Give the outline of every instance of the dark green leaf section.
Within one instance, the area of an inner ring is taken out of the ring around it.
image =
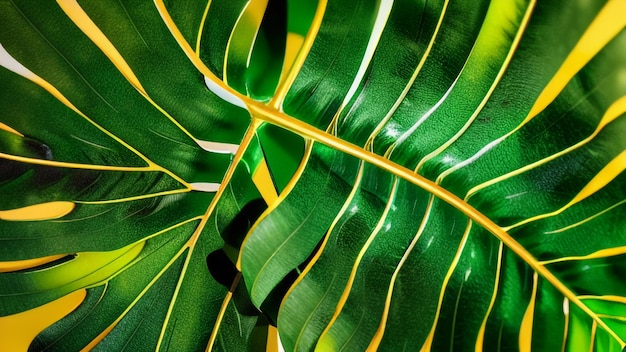
[[[414,247],[409,246],[403,255],[406,260],[397,264],[394,273],[396,275],[395,282],[391,282],[393,289],[385,331],[380,347],[381,349],[390,348],[394,346],[411,346],[423,344],[435,318],[438,300],[441,289],[445,284],[445,278],[447,271],[454,268],[453,260],[466,230],[465,226],[467,222],[464,216],[451,206],[437,199],[433,199],[427,210],[428,218],[422,229],[418,230],[413,241],[416,241]],[[403,334],[401,326],[415,332],[412,334]],[[436,268],[451,268],[447,270],[436,270]],[[458,291],[462,292],[463,287],[459,284]],[[456,318],[453,313],[452,320]]]
[[[202,150],[202,142],[239,144],[251,120],[247,112],[226,102],[207,89],[203,76],[190,62],[170,32],[153,3],[80,1],[78,5],[119,53],[142,86],[134,86],[96,44],[72,22],[72,18],[56,3],[37,5],[22,1],[0,1],[0,42],[7,53],[29,71],[0,67],[0,123],[18,131],[17,135],[0,129],[0,211],[55,201],[74,202],[74,209],[63,217],[42,221],[0,221],[0,261],[20,260],[58,254],[70,254],[63,260],[27,270],[0,274],[0,315],[4,316],[39,306],[84,287],[88,292],[85,302],[65,319],[39,334],[30,350],[78,351],[95,340],[98,350],[205,350],[215,326],[217,337],[215,344],[230,350],[253,345],[266,339],[267,323],[250,302],[244,285],[236,289],[222,322],[217,319],[235,275],[220,276],[224,267],[208,268],[211,253],[227,253],[225,263],[234,269],[238,248],[246,232],[266,207],[251,179],[263,155],[258,141],[244,156],[243,163],[231,166],[233,155]],[[194,48],[206,3],[174,1],[166,5]],[[215,193],[198,191],[202,183],[221,183],[228,167],[238,168],[213,213],[207,213]],[[226,2],[217,2],[208,17],[228,20]],[[208,19],[203,28],[215,38],[221,24]],[[266,53],[258,52],[260,66],[267,59]],[[235,20],[241,8],[230,7]],[[218,32],[228,34],[230,27],[222,27]]]
[[[310,28],[313,18],[318,6],[318,2],[313,0],[287,0],[287,24],[288,32],[302,36],[306,36]]]
[[[615,343],[614,339],[601,329],[597,329],[595,334],[590,336],[581,333],[585,331],[593,330],[594,323],[579,309],[576,307],[572,307],[570,314],[571,318],[568,328],[568,339],[565,350],[568,351],[575,351],[582,346],[595,349],[595,350],[612,351],[621,351],[622,349],[620,345]]]
[[[175,292],[177,279],[180,274],[184,258],[178,259],[155,283],[121,320],[117,323],[116,328],[104,337],[104,339],[92,350],[97,351],[108,351],[121,345],[124,349],[129,348],[130,350],[151,349],[156,350],[159,346],[159,338],[161,325],[167,315],[167,310],[169,306],[169,298],[173,296]]]
[[[164,343],[162,347],[169,346],[169,348],[193,351],[206,349],[209,337],[213,331],[217,315],[227,292],[233,284],[234,277],[223,277],[224,281],[218,279],[216,273],[228,272],[226,265],[234,270],[234,263],[226,261],[218,262],[209,262],[208,257],[220,249],[228,250],[230,244],[237,241],[236,237],[246,233],[266,205],[258,203],[259,194],[252,186],[245,168],[240,166],[236,171],[232,181],[228,186],[229,190],[220,200],[217,211],[208,219],[207,224],[194,248],[171,314],[171,319],[165,331]],[[241,315],[242,325],[255,325],[258,313],[253,307],[244,288],[237,287],[236,294],[229,309],[229,314]],[[230,318],[221,324],[225,332],[221,332],[216,343],[245,344],[249,337],[249,330],[238,330],[239,320]],[[234,205],[238,210],[233,215],[229,215],[226,210]],[[222,337],[231,342],[221,342]],[[241,333],[234,334],[234,330]],[[238,228],[234,232],[233,227]]]
[[[504,251],[502,259],[502,272],[499,278],[499,284],[497,288],[497,296],[486,324],[483,348],[495,351],[505,349],[520,350],[521,326],[526,310],[529,305],[532,292],[533,283],[532,278],[533,271],[516,256],[511,251]],[[552,335],[551,338],[560,341],[560,336]]]
[[[455,266],[450,268],[447,274],[450,278],[442,296],[432,296],[433,301],[441,299],[441,305],[432,343],[432,350],[475,350],[482,324],[487,319],[494,291],[498,290],[498,285],[503,275],[498,269],[499,253],[501,244],[488,232],[473,223],[468,224],[456,223],[460,227],[471,226],[464,243],[459,243],[459,247],[454,250],[458,261]],[[519,309],[520,301],[506,307],[515,310]],[[486,348],[493,344],[492,340],[484,340],[482,347]],[[508,267],[504,270],[518,271],[518,267]],[[516,334],[508,328],[507,333]],[[476,258],[485,258],[477,261]],[[518,282],[510,285],[519,285]],[[469,314],[464,312],[474,312]]]
[[[219,182],[229,164],[229,158],[223,155],[206,153],[185,133],[127,82],[108,59],[70,20],[60,8],[35,6],[25,3],[3,3],[2,33],[7,33],[0,40],[7,51],[31,70],[58,89],[72,103],[98,126],[131,145],[146,157],[189,182]],[[203,78],[183,54],[162,22],[147,19],[159,15],[155,8],[129,8],[127,13],[121,5],[103,11],[97,6],[107,6],[97,2],[81,4],[86,12],[118,49],[153,100],[196,139],[223,142],[238,143],[249,121],[247,113],[223,101],[208,91],[203,84]],[[56,130],[63,130],[64,122],[51,129],[38,139],[44,144]],[[36,121],[45,118],[46,114],[40,114],[28,119],[33,128],[38,128]],[[22,108],[14,102],[6,107],[8,116],[11,111],[18,111]],[[89,136],[82,131],[75,136],[89,142]],[[76,140],[74,149],[80,149],[85,142]],[[13,80],[26,81],[14,75],[12,80],[4,84],[12,84]],[[170,75],[170,67],[177,67],[176,75]],[[73,115],[70,120],[83,118],[69,111]],[[47,94],[41,90],[42,99],[48,99]],[[104,149],[95,154],[109,154]],[[159,88],[166,82],[168,90]],[[137,18],[131,17],[135,10]],[[48,145],[54,150],[55,145]]]
[[[43,89],[34,84],[3,68],[0,68],[0,82],[12,89],[3,89],[0,95],[0,113],[2,117],[2,122],[27,136],[23,137],[1,130],[0,147],[0,152],[27,157],[33,157],[85,164],[90,164],[116,166],[146,166],[144,162],[136,155],[115,141],[86,120],[76,114],[52,96],[45,93]],[[9,166],[1,169],[8,170]],[[94,98],[93,104],[97,103]],[[3,41],[3,45],[8,45]]]
[[[218,341],[211,351],[221,351],[225,352],[232,351],[252,351],[256,349],[258,351],[265,351],[264,347],[265,345],[264,336],[267,332],[268,324],[259,324],[260,317],[253,315],[242,314],[234,301],[232,301],[226,310],[222,324],[228,328],[221,329],[218,336]],[[254,340],[254,332],[259,333],[259,339]],[[242,336],[252,338],[242,341]]]
[[[65,328],[51,328],[42,333],[39,344],[50,344],[59,350],[78,349],[77,344],[85,345],[116,320],[121,319],[98,347],[107,349],[126,344],[136,350],[154,349],[163,330],[161,348],[180,348],[191,351],[206,348],[219,311],[234,277],[214,276],[224,273],[225,265],[235,266],[226,256],[222,261],[209,260],[212,254],[224,247],[223,239],[236,245],[237,238],[232,238],[245,232],[264,208],[250,201],[259,195],[246,186],[247,171],[242,166],[235,174],[234,181],[218,206],[218,210],[208,221],[193,250],[185,249],[185,244],[198,226],[199,221],[192,222],[150,239],[135,263],[105,284],[105,289],[95,305],[91,307],[89,298],[84,304],[88,308],[81,308],[67,318],[71,321],[90,321],[96,324],[71,324],[68,331],[68,323],[61,322]],[[244,286],[238,288],[222,322],[224,331],[218,335],[216,345],[234,346],[245,345],[258,318],[258,312],[251,304]],[[40,294],[46,298],[56,295],[56,291],[45,291]],[[7,276],[20,274],[4,274],[6,279],[16,284],[17,278]],[[248,218],[246,224],[235,223],[243,218]],[[66,338],[57,341],[57,336],[68,334]],[[233,333],[241,323],[243,330]],[[98,287],[89,290],[94,292],[102,292]],[[169,310],[171,311],[167,325],[165,320]],[[214,265],[219,265],[216,272]]]
[[[617,300],[603,300],[605,299],[595,297],[595,298],[586,299],[585,303],[596,312],[598,312],[598,314],[604,322],[621,335],[626,332],[626,323],[622,318],[626,313],[624,310],[624,303]],[[620,346],[612,339],[603,332],[603,330],[597,330],[596,342],[597,349],[604,348],[609,351],[620,351]],[[573,310],[572,318],[576,318],[576,310]],[[567,331],[571,335],[576,331]]]
[[[98,205],[79,205],[69,214],[62,219],[48,222],[29,221],[25,222],[0,221],[2,238],[7,243],[1,247],[0,252],[5,260],[16,260],[56,254],[73,253],[81,251],[100,251],[117,249],[159,233],[164,230],[182,223],[192,218],[203,214],[211,199],[195,192],[182,195],[173,195],[121,203]]]
[[[224,2],[204,1],[192,0],[165,0],[164,3],[170,15],[176,24],[181,33],[189,44],[195,49],[198,40],[201,34],[199,30],[203,23],[203,18],[208,8],[214,11],[220,5],[228,3]],[[228,31],[232,26],[226,26],[222,22],[221,32],[228,35]],[[210,37],[217,38],[220,32],[212,32]],[[234,14],[238,14],[240,8],[235,7]],[[238,2],[233,1],[233,2],[236,7]],[[222,13],[222,17],[227,17]],[[220,71],[214,70],[216,73]]]
[[[14,209],[46,202],[59,201],[65,201],[86,203],[95,202],[103,203],[108,202],[112,203],[129,199],[145,198],[149,195],[157,195],[162,192],[177,191],[177,193],[188,192],[179,183],[164,173],[156,171],[100,171],[85,169],[76,169],[69,167],[58,167],[42,165],[36,165],[3,159],[0,159],[1,170],[0,175],[0,189],[7,198],[3,201],[2,210]],[[40,155],[32,159],[45,160],[45,155]],[[50,151],[42,145],[42,152]]]
[[[477,168],[484,168],[486,164],[500,159],[503,154],[520,148],[526,151],[518,162],[491,164],[489,171],[473,177],[465,185],[475,185],[560,152],[592,135],[603,116],[610,106],[626,92],[626,85],[614,74],[626,68],[623,63],[626,32],[623,32],[603,49],[567,86],[559,97],[539,115],[523,127],[518,134],[512,136],[490,150],[482,157],[463,170],[463,174],[470,174]],[[619,118],[606,127],[591,141],[571,152],[549,163],[545,163],[519,176],[510,178],[498,183],[496,188],[505,189],[512,194],[523,187],[528,191],[528,184],[540,185],[520,199],[510,200],[499,204],[498,208],[507,209],[514,213],[520,211],[514,203],[519,202],[536,204],[532,209],[526,209],[525,217],[542,213],[558,204],[564,205],[610,161],[625,148],[624,142],[616,137],[622,134],[626,126],[623,118]],[[497,222],[505,226],[519,220],[513,217]],[[493,195],[495,189],[490,187],[483,192]],[[479,199],[471,199],[469,203],[478,204]],[[497,218],[486,209],[485,213],[493,218]],[[581,101],[580,96],[584,94],[586,99]],[[481,193],[476,194],[473,198],[481,197]]]
[[[565,335],[566,324],[571,324],[567,320],[563,313],[564,300],[561,295],[551,284],[540,278],[538,283],[536,303],[534,312],[534,322],[532,332],[532,341],[531,348],[534,350],[557,350],[562,349]],[[559,342],[558,336],[563,337]],[[599,347],[598,350],[604,350]],[[574,316],[569,316],[570,319]]]
[[[31,350],[38,350],[47,349],[54,351],[80,350],[87,345],[103,331],[125,315],[126,309],[134,310],[133,314],[148,314],[151,309],[151,303],[168,302],[166,286],[165,281],[175,279],[180,274],[181,266],[180,258],[170,263],[189,236],[190,232],[198,223],[191,223],[148,241],[133,265],[107,283],[88,289],[87,297],[81,306],[67,317],[43,332],[37,337],[31,346]],[[141,325],[128,319],[118,322],[123,331],[132,331]],[[146,340],[146,344],[155,344],[157,340],[151,341]],[[147,323],[155,323],[154,319]]]

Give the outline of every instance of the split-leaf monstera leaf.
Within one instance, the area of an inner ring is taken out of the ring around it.
[[[626,337],[626,1],[515,1],[177,0],[132,1],[70,0],[46,1],[0,0],[0,316],[5,320],[71,294],[79,298],[79,306],[30,342],[30,351],[124,350],[139,351],[265,350],[275,348],[275,325],[286,351],[449,350],[622,351]]]

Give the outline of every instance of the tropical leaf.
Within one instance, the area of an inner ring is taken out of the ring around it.
[[[182,350],[266,348],[268,324],[277,325],[285,350],[473,350],[622,350],[626,345],[626,287],[622,282],[626,241],[626,138],[626,2],[618,1],[535,2],[530,0],[462,2],[358,1],[158,1],[140,3],[59,0],[55,5],[12,0],[0,2],[0,84],[0,190],[0,260],[5,261],[0,279],[0,315],[22,312],[84,288],[85,299],[75,311],[37,336],[30,349]],[[21,261],[41,257],[34,267]]]
[[[205,88],[202,77],[184,55],[166,27],[153,4],[133,4],[66,1],[42,6],[33,3],[5,1],[2,5],[2,124],[0,185],[3,195],[0,230],[3,241],[1,259],[7,262],[51,255],[57,260],[31,268],[2,274],[0,309],[5,316],[35,307],[81,288],[88,288],[82,307],[37,338],[30,349],[78,350],[84,347],[150,349],[172,346],[186,350],[205,349],[210,340],[224,346],[244,346],[256,324],[267,327],[267,322],[246,305],[245,289],[229,289],[236,274],[228,276],[225,248],[238,239],[231,228],[233,220],[244,221],[237,230],[245,232],[265,207],[251,178],[264,159],[247,111],[223,101]],[[232,327],[218,334],[210,328],[223,318]],[[206,265],[219,267],[221,276],[213,278]]]

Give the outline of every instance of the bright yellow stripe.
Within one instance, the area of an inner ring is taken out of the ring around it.
[[[538,278],[538,274],[535,272],[533,276],[533,286],[531,298],[528,306],[523,318],[520,329],[519,338],[519,347],[521,352],[530,352],[532,344],[532,336],[534,313],[536,301],[537,293]]]
[[[284,65],[288,73],[286,74],[282,73],[280,81],[275,93],[268,105],[276,109],[281,109],[283,101],[301,69],[313,45],[313,43],[319,31],[326,8],[328,0],[318,0],[318,5],[315,14],[308,32],[301,45],[298,53],[291,64],[286,59]]]
[[[230,303],[232,298],[233,292],[229,291],[226,295],[223,301],[215,321],[215,325],[210,336],[207,346],[206,350],[207,352],[213,350],[213,347],[218,335],[219,329],[221,322]]]
[[[289,32],[286,39],[285,54],[283,64],[279,81],[279,88],[281,83],[286,80],[295,61],[305,41],[305,37],[299,34]],[[272,98],[274,101],[276,98],[276,94]]]
[[[626,322],[626,317],[622,316],[618,316],[606,314],[598,314],[598,318],[599,317],[603,319],[618,320],[616,321]]]
[[[53,262],[66,256],[64,253],[60,255],[55,255],[44,257],[32,259],[13,261],[0,262],[0,273],[12,272],[26,269],[30,269],[35,267],[47,264]]]
[[[265,351],[268,352],[279,352],[279,339],[278,332],[277,328],[269,324],[268,329],[266,347]]]
[[[0,220],[11,221],[40,221],[60,218],[70,213],[74,209],[75,205],[73,202],[61,201],[55,201],[49,202],[27,206],[20,208],[0,211]]]
[[[104,34],[82,9],[76,0],[57,0],[60,7],[82,32],[94,42],[111,61],[127,80],[140,92],[144,95],[148,95],[147,94],[140,82],[130,67],[118,51]]]
[[[626,112],[626,96],[622,96],[622,97],[615,101],[607,110],[603,116],[594,134],[595,135],[603,128],[607,125],[614,121]]]
[[[77,308],[84,300],[86,296],[86,290],[82,289],[74,292],[41,306],[11,316],[0,317],[0,351],[27,351],[29,346],[38,334],[48,327],[69,314]]]
[[[0,130],[3,130],[12,133],[21,137],[24,137],[24,135],[16,130],[5,124],[1,122],[0,123]]]
[[[195,51],[197,55],[198,59],[200,56],[200,48],[202,37],[204,26],[206,22],[206,20],[212,0],[208,0],[202,17],[199,26],[197,34],[196,48]]]
[[[626,169],[626,151],[623,151],[605,166],[580,192],[568,203],[559,209],[552,212],[538,215],[524,220],[503,229],[505,232],[516,227],[535,221],[549,217],[555,216],[566,210],[573,205],[592,195],[607,185],[621,173]]]
[[[626,151],[622,151],[619,155],[610,162],[582,189],[570,203],[573,204],[579,202],[595,193],[604,187],[626,169]]]
[[[501,242],[499,247],[497,265],[495,276],[495,279],[493,291],[489,306],[487,311],[480,326],[475,346],[475,352],[482,352],[484,347],[484,337],[486,329],[487,322],[496,300],[497,295],[499,288],[499,283],[502,264],[503,247],[503,243]]]
[[[596,338],[597,330],[597,322],[594,320],[592,324],[591,335],[591,339],[589,349],[590,352],[594,352],[595,338]]]
[[[108,200],[94,201],[75,201],[75,203],[80,204],[112,204],[133,201],[170,195],[186,193],[191,192],[191,189],[186,188],[184,189],[179,189],[173,190],[154,193],[146,194],[130,197],[112,199]]]
[[[603,8],[594,19],[556,73],[537,99],[523,123],[525,123],[541,112],[557,97],[571,79],[626,26],[626,2],[622,0],[612,0],[607,2]]]
[[[597,251],[588,255],[582,256],[572,256],[553,259],[540,262],[543,265],[547,265],[560,262],[571,261],[575,261],[586,260],[590,259],[603,258],[625,254],[626,254],[626,246],[621,246],[623,247],[618,247],[605,249]]]
[[[460,243],[454,258],[450,266],[449,267],[443,282],[442,287],[440,291],[438,303],[435,317],[429,333],[424,344],[421,349],[421,351],[430,351],[432,348],[432,344],[439,319],[446,288],[448,287],[449,281],[453,274],[457,266],[470,233],[472,225],[471,219],[467,226]]]
[[[604,127],[626,113],[626,96],[623,96],[615,102],[608,108],[595,130],[591,135],[579,142],[561,151],[523,167],[500,176],[473,187],[468,192],[465,198],[466,200],[472,195],[481,190],[492,185],[507,179],[518,175],[545,164],[583,146],[597,136]]]
[[[140,167],[131,167],[113,166],[101,165],[83,164],[68,162],[64,162],[51,160],[37,159],[13,155],[0,153],[0,158],[10,160],[31,164],[55,167],[79,169],[92,170],[115,171],[134,171],[139,172],[156,171],[159,169],[154,166]]]
[[[253,182],[263,198],[268,205],[269,206],[275,203],[278,199],[278,195],[273,183],[273,182],[266,160],[262,159],[259,165],[252,175]]]

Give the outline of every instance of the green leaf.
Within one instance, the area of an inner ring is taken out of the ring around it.
[[[0,263],[0,316],[31,309],[80,289],[88,290],[82,305],[42,333],[31,343],[31,350],[239,350],[269,349],[268,324],[277,324],[284,350],[577,350],[621,351],[626,345],[626,287],[623,283],[626,251],[626,37],[623,1],[536,2],[531,0],[462,2],[436,1],[230,1],[158,0],[142,3],[59,0],[55,5],[2,0],[0,7],[0,260],[9,264]],[[52,261],[29,266],[18,261],[50,256]]]
[[[230,301],[229,288],[234,277],[225,277],[220,283],[210,272],[211,266],[225,263],[207,263],[207,257],[241,234],[227,231],[246,204],[257,204],[260,196],[250,177],[263,158],[259,144],[237,148],[251,122],[247,111],[226,102],[208,90],[202,76],[179,48],[154,4],[131,6],[122,2],[110,3],[66,1],[41,7],[25,2],[2,1],[2,10],[2,95],[2,125],[0,186],[3,196],[0,209],[1,261],[14,261],[53,255],[67,255],[60,261],[1,274],[0,313],[5,316],[47,303],[75,290],[87,287],[87,298],[78,310],[40,335],[33,343],[31,349],[78,350],[88,346],[100,349],[166,349],[173,345],[186,350],[204,350],[209,343],[235,345],[247,341],[258,319],[258,312],[248,310],[245,317],[224,322],[234,328],[246,320],[246,330],[216,334],[221,322],[222,301],[230,314],[243,315]],[[245,233],[261,211],[247,212],[248,223],[237,228]],[[254,130],[250,132],[245,143],[253,142]],[[245,294],[239,301],[250,301]]]

